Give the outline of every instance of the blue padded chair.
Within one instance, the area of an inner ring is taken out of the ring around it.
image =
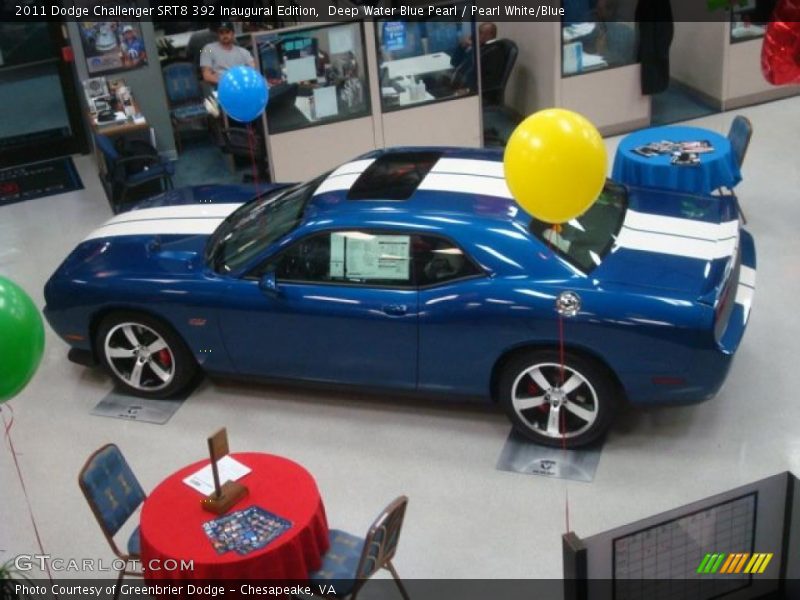
[[[208,119],[208,112],[205,106],[203,93],[198,76],[196,64],[189,62],[173,62],[163,68],[162,73],[165,84],[176,143],[179,153],[181,149],[180,127],[184,125],[201,122],[207,127]]]
[[[732,122],[728,135],[732,151],[739,167],[741,168],[752,136],[753,130],[752,125],[749,119],[741,115],[737,115]]]
[[[404,600],[410,599],[391,561],[395,554],[408,501],[407,496],[400,496],[390,503],[381,513],[371,526],[364,539],[340,530],[329,530],[330,548],[323,558],[322,568],[308,575],[311,582],[318,585],[332,585],[336,591],[335,598],[348,597],[355,600],[361,588],[371,576],[381,568],[385,568],[391,573]]]
[[[158,182],[162,191],[173,187],[171,176],[175,173],[173,163],[161,159],[155,150],[147,144],[141,143],[149,150],[148,154],[123,155],[119,152],[110,137],[100,134],[95,134],[95,142],[103,157],[105,164],[105,171],[101,175],[101,180],[106,190],[112,210],[115,214],[121,211],[131,199],[131,191],[136,189],[150,191],[152,185],[142,188],[147,184]]]
[[[731,150],[740,169],[741,169],[753,132],[752,124],[748,118],[738,114],[733,120],[727,137],[731,145]],[[747,223],[746,218],[739,204],[740,213],[743,223]],[[729,193],[734,194],[733,189]]]
[[[139,572],[132,570],[130,562],[140,558],[140,548],[139,527],[137,526],[130,536],[127,543],[127,552],[121,552],[113,538],[143,502],[146,496],[142,488],[116,444],[106,444],[92,454],[81,469],[78,480],[81,489],[98,523],[114,553],[118,558],[126,562],[128,566],[120,571],[118,576],[116,590],[120,589],[119,583],[125,575],[142,576]]]

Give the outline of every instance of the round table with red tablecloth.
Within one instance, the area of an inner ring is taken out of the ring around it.
[[[293,461],[274,455],[255,453],[238,453],[231,456],[253,470],[239,480],[250,492],[232,507],[228,513],[256,506],[290,521],[292,526],[262,548],[244,555],[231,551],[218,555],[205,531],[202,524],[219,517],[202,509],[200,502],[203,496],[182,481],[209,463],[208,459],[189,465],[170,476],[156,487],[146,500],[142,509],[140,525],[141,557],[147,580],[172,579],[262,579],[307,580],[308,573],[320,568],[322,556],[328,548],[328,530],[324,506],[314,479],[308,471]],[[180,572],[148,569],[148,565],[171,565],[170,559],[174,561],[193,561],[193,569]]]

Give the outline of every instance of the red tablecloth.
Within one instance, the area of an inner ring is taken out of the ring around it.
[[[243,556],[233,551],[217,554],[203,528],[203,523],[218,517],[200,507],[201,494],[184,483],[183,479],[210,462],[205,460],[190,465],[173,474],[155,488],[143,504],[140,525],[142,565],[147,569],[146,580],[175,579],[264,579],[307,580],[307,574],[321,567],[321,557],[328,548],[328,529],[324,507],[314,479],[302,466],[285,458],[260,453],[239,453],[232,456],[253,470],[238,481],[249,489],[249,494],[232,507],[228,513],[255,505],[291,521],[293,526],[271,542],[266,547]],[[169,565],[168,559],[194,561],[193,570],[175,571],[148,569],[148,565]]]

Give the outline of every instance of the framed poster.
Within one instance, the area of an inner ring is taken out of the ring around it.
[[[134,69],[147,64],[147,55],[142,36],[140,24],[136,22],[114,21],[102,22],[78,22],[89,75],[94,77],[103,74]]]

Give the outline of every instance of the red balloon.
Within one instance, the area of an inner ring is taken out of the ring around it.
[[[774,85],[780,85],[800,83],[800,0],[779,0],[767,28],[762,48],[762,71],[767,81]]]

